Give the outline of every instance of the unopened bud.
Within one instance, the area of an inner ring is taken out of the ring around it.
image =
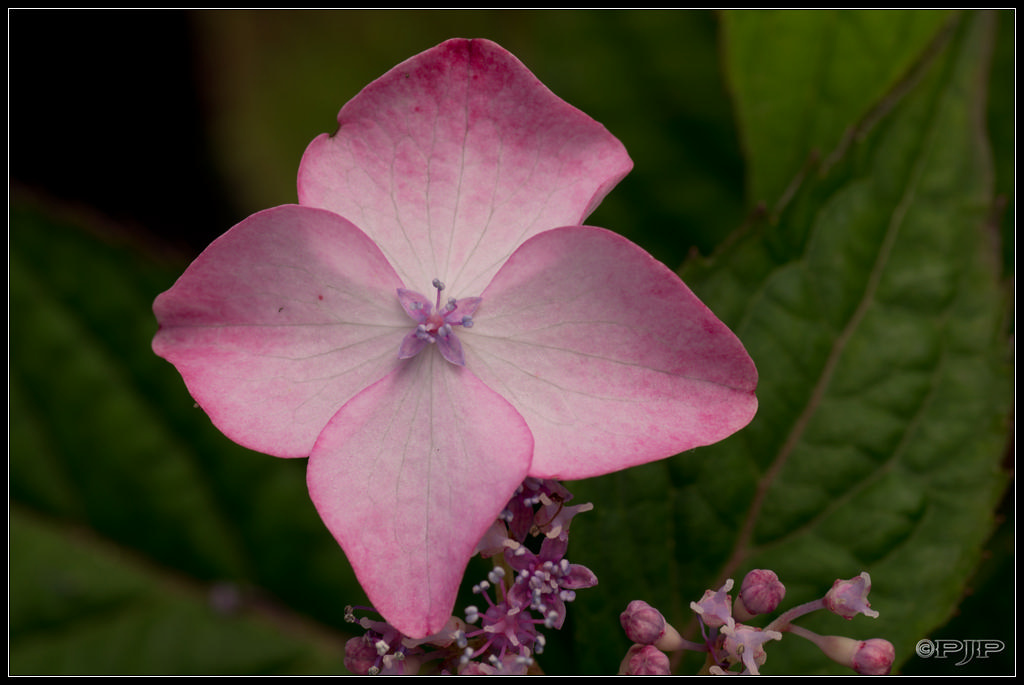
[[[365,635],[351,638],[346,643],[345,647],[344,666],[355,675],[367,675],[379,660],[379,655],[372,641]]]
[[[862,642],[853,659],[853,668],[858,674],[867,675],[889,675],[895,659],[895,650],[893,645],[886,640],[875,638]]]
[[[634,644],[629,650],[620,667],[619,675],[670,675],[670,666],[668,656],[652,645],[644,645]]]
[[[749,572],[743,580],[738,597],[738,601],[750,616],[773,612],[781,602],[785,595],[785,587],[780,581],[776,573],[770,570],[756,569]]]
[[[659,611],[642,600],[635,600],[630,602],[626,609],[620,616],[620,622],[629,640],[642,645],[651,645],[658,641],[666,631],[666,621]]]
[[[848,637],[831,635],[823,636],[797,626],[790,626],[790,631],[809,640],[819,647],[825,655],[837,663],[846,666],[863,675],[888,675],[895,660],[895,649],[891,643],[883,639],[872,639],[861,641]]]

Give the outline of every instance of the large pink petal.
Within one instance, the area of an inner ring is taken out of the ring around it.
[[[756,369],[740,342],[670,270],[621,236],[591,227],[568,227],[542,233],[521,246],[486,288],[473,328],[459,332],[466,352],[466,367],[513,404],[526,420],[536,440],[531,476],[576,480],[662,458],[723,439],[749,422],[756,409]]]
[[[396,289],[403,284],[369,238],[347,221],[327,211],[295,205],[274,208],[249,217],[215,241],[189,267],[171,289],[157,297],[153,308],[160,326],[152,349],[177,367],[194,398],[227,436],[246,447],[283,457],[307,457],[323,427],[349,398],[387,374],[398,362],[398,349],[412,323],[399,304]]]
[[[580,224],[632,167],[624,148],[605,128],[552,93],[512,55],[491,41],[453,39],[405,61],[365,88],[338,113],[339,131],[313,140],[302,160],[298,184],[300,203],[329,209],[355,222],[376,241],[409,288],[427,293],[432,279],[439,278],[449,286],[447,293],[456,298],[478,295],[508,256],[529,236],[559,226]]]
[[[451,615],[462,574],[479,541],[527,474],[532,448],[530,432],[516,410],[466,370],[449,363],[429,349],[346,404],[326,428],[311,455],[308,470],[308,488],[319,513],[345,551],[372,604],[395,628],[416,639],[439,631]]]

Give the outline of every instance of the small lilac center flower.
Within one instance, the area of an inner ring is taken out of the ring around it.
[[[450,297],[444,305],[441,304],[441,294],[445,287],[444,283],[435,278],[432,283],[437,292],[435,300],[433,304],[422,294],[403,288],[398,288],[398,298],[404,310],[417,324],[414,330],[405,336],[399,349],[399,359],[412,358],[430,344],[436,344],[441,354],[447,361],[460,366],[465,366],[465,358],[462,345],[452,331],[454,326],[472,327],[473,321],[472,317],[481,303],[481,297],[472,297],[459,300]]]

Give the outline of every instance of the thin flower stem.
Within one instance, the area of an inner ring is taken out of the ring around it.
[[[800,626],[790,624],[784,628],[786,631],[809,640],[820,647],[820,636],[812,631],[806,629]]]
[[[790,609],[771,622],[764,630],[775,630],[780,632],[784,632],[790,629],[791,622],[799,617],[817,610],[824,608],[824,599],[820,598],[797,606]]]
[[[709,646],[705,643],[701,643],[684,639],[682,639],[682,644],[681,649],[683,649],[700,652],[710,652]]]

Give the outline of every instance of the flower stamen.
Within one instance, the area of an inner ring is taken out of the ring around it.
[[[441,305],[441,293],[445,288],[445,284],[436,278],[431,282],[437,293],[433,304],[423,295],[403,288],[397,289],[399,300],[406,313],[417,323],[416,328],[403,339],[399,352],[399,360],[413,357],[430,344],[436,344],[443,357],[448,361],[459,366],[465,366],[465,359],[463,349],[453,330],[454,326],[472,327],[473,323],[472,317],[481,302],[480,297],[472,297],[459,300],[450,297],[445,304]]]

